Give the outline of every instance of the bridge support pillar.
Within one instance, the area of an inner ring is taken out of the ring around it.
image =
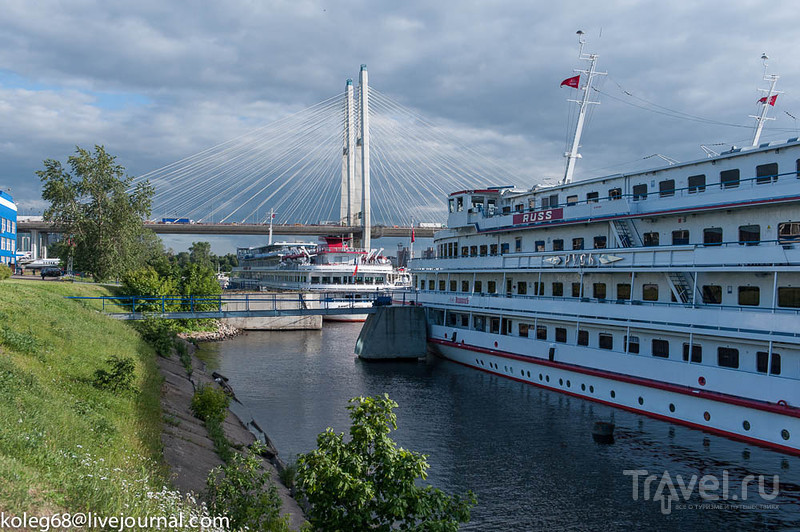
[[[424,308],[415,306],[387,306],[378,308],[376,313],[369,315],[356,342],[355,353],[360,359],[375,360],[392,360],[425,358],[427,353],[427,323]]]

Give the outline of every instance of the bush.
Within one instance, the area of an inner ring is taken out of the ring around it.
[[[169,320],[157,318],[147,318],[138,322],[135,326],[144,340],[152,346],[160,356],[169,357],[171,353],[171,350],[175,343],[175,333],[172,325]]]
[[[134,376],[135,364],[132,358],[112,356],[105,362],[111,366],[111,370],[99,369],[95,371],[93,385],[98,388],[114,391],[124,391],[130,389]]]
[[[0,264],[0,281],[10,278],[12,274],[11,268],[4,264]]]
[[[191,410],[196,417],[204,421],[222,421],[226,416],[227,410],[230,403],[230,398],[225,394],[223,390],[213,386],[209,385],[207,386],[200,386],[193,396],[191,403]]]

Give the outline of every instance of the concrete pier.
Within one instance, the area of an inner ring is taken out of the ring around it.
[[[369,315],[356,342],[355,352],[360,358],[370,360],[391,360],[424,358],[427,353],[427,324],[424,311],[421,307],[411,306],[389,306],[378,308],[377,312]]]
[[[322,315],[307,315],[302,316],[242,317],[221,319],[223,322],[239,329],[248,330],[320,330],[322,326]],[[247,301],[248,294],[257,298],[270,294],[266,292],[254,292],[250,294],[245,293],[225,296],[229,297],[241,298],[241,303],[235,301],[225,303],[223,310],[227,311],[256,310],[266,310],[274,308],[272,302],[266,301]],[[302,293],[297,293],[298,300],[277,301],[277,308],[295,308]],[[317,301],[309,301],[308,305],[316,305]]]

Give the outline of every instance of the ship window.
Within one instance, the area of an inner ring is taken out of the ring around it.
[[[461,291],[464,292],[469,292],[469,281],[463,280],[462,279],[461,286]]]
[[[461,314],[460,317],[461,317],[460,322],[461,327],[467,329],[469,328],[469,314]]]
[[[478,252],[478,250],[477,246],[470,246],[470,256],[473,257],[477,256]]]
[[[625,300],[629,300],[631,297],[631,283],[618,283],[617,286],[617,299]]]
[[[778,287],[778,306],[783,307],[800,308],[800,287]]]
[[[722,290],[721,286],[717,285],[702,285],[702,299],[704,304],[722,304]]]
[[[518,323],[518,335],[521,337],[528,337],[529,335],[529,324],[523,323]]]
[[[488,253],[488,246],[486,245],[481,245],[479,249],[480,256],[486,256]]]
[[[509,206],[503,206],[502,208],[502,212],[503,214],[507,214],[511,212],[511,207]]]
[[[444,280],[439,280],[439,291],[445,291],[446,289],[446,281]]]
[[[538,325],[536,329],[536,338],[539,340],[547,340],[547,327],[545,326]]]
[[[561,282],[553,282],[552,285],[552,295],[555,296],[563,296],[563,283]]]
[[[431,320],[433,325],[444,325],[444,311],[435,309],[428,309],[428,314]]]
[[[760,225],[746,225],[744,226],[739,226],[739,245],[746,245],[750,246],[754,245],[758,245],[760,240]]]
[[[756,168],[756,184],[764,184],[769,183],[772,181],[778,181],[778,163],[768,163],[770,164],[758,165]]]
[[[758,306],[760,303],[760,289],[756,286],[738,286],[738,305]]]
[[[638,185],[633,185],[633,200],[636,201],[646,199],[647,195],[647,184],[642,184]]]
[[[555,239],[552,241],[553,251],[560,251],[564,250],[564,240],[562,239]],[[798,233],[800,233],[800,224],[796,224],[798,225]],[[800,238],[800,235],[797,236]]]
[[[419,282],[419,290],[424,290],[426,285],[426,284],[424,279],[420,279]],[[312,284],[314,284],[313,281],[312,279]]]
[[[501,254],[505,254],[509,252],[509,243],[502,243],[501,246]]]
[[[619,188],[613,188],[608,191],[608,195],[610,200],[616,200],[621,199],[622,195],[622,190]]]
[[[482,291],[482,282],[478,280],[477,279],[474,283],[473,290],[474,292],[481,293]]]
[[[517,283],[517,293],[520,295],[526,295],[527,291],[527,283],[523,281]]]
[[[590,203],[597,203],[599,199],[599,193],[597,192],[591,192],[587,193],[587,202]]]
[[[642,290],[642,294],[643,300],[648,301],[658,301],[658,296],[659,288],[657,284],[644,284]]]
[[[492,256],[496,256],[498,252],[498,245],[496,244],[491,244],[489,248],[491,257]]]
[[[558,206],[559,202],[559,198],[557,194],[553,195],[550,195],[549,200],[549,205],[550,207],[554,207]]]
[[[454,292],[457,290],[457,284],[456,280],[450,280],[449,287],[449,291]]]
[[[718,245],[722,243],[723,239],[723,232],[722,228],[705,228],[703,231],[703,241],[704,245]]]
[[[567,332],[565,328],[561,328],[557,327],[555,330],[555,340],[556,342],[565,343],[567,340]]]
[[[572,297],[581,297],[581,283],[577,282],[576,283],[572,283]]]
[[[473,316],[473,327],[476,331],[485,332],[486,324],[486,318],[483,316]]]
[[[706,177],[703,173],[699,175],[689,176],[688,179],[688,192],[691,194],[700,192],[704,192],[706,188]]]
[[[463,197],[458,197],[456,200],[456,210],[459,212],[463,210]]]
[[[516,204],[514,210],[517,212],[522,212],[524,209],[524,204],[520,203],[521,204]]]
[[[720,183],[722,188],[734,188],[739,186],[740,180],[740,174],[739,169],[732,169],[728,170],[720,171]]]
[[[593,297],[597,299],[606,299],[606,283],[593,283]]]
[[[584,330],[578,330],[577,335],[577,344],[580,345],[584,346],[588,346],[589,342],[589,336],[588,331]]]
[[[543,208],[547,208],[550,206],[549,201],[549,197],[542,197],[541,202],[542,209]]]
[[[542,282],[533,282],[534,295],[536,295],[540,296],[544,295],[544,283]]]
[[[800,242],[800,222],[787,222],[778,224],[778,239],[779,243],[793,243]]]
[[[541,240],[542,241],[535,241],[535,250],[538,252],[545,251],[545,241]]]
[[[672,245],[685,245],[689,244],[689,230],[676,230],[672,232]]]
[[[653,339],[652,342],[652,356],[664,358],[669,358],[669,342],[665,340]]]
[[[311,281],[312,284],[320,284],[320,277],[318,276],[312,276]],[[423,282],[424,284],[424,281]]]
[[[484,197],[482,196],[472,196],[471,200],[473,207],[475,207],[479,209],[479,210],[483,208]]]
[[[521,237],[517,237],[516,239],[515,237],[515,252],[520,252],[522,249],[522,239]]]
[[[429,280],[428,283],[428,290],[433,291],[435,290],[435,281],[433,280]]]
[[[659,193],[660,197],[665,197],[674,196],[675,192],[675,182],[673,178],[669,180],[664,180],[659,183]]]
[[[571,206],[577,204],[578,200],[578,196],[576,195],[568,195],[566,201],[566,205]]]
[[[496,281],[488,281],[487,286],[489,294],[493,294],[497,293],[496,286]]]
[[[491,318],[490,321],[490,333],[495,334],[499,334],[500,330],[500,319],[498,318]]]
[[[323,276],[322,279],[322,284],[330,284],[330,277],[326,276]]]
[[[800,159],[796,160],[796,174],[798,179],[800,179]]]
[[[605,249],[607,246],[607,237],[605,236],[598,236],[594,237],[593,242],[594,249]]]
[[[613,336],[610,334],[601,333],[599,336],[599,347],[602,349],[613,350]]]
[[[643,246],[659,246],[659,232],[650,232],[648,233],[644,233],[642,238],[643,242]]]
[[[769,359],[769,352],[756,352],[756,370],[761,373],[766,373]],[[776,375],[780,375],[781,371],[781,358],[780,354],[773,352],[772,355],[772,364],[770,370],[770,374]]]
[[[450,198],[449,201],[449,212],[452,213],[455,211],[455,203],[453,198]]]
[[[636,354],[640,353],[640,347],[639,338],[636,336],[628,336],[626,335],[624,339],[626,347],[626,352]]]
[[[702,363],[702,345],[694,344],[693,342],[691,352],[691,362],[696,363]],[[688,362],[689,358],[689,344],[684,342],[683,347],[683,360]]]
[[[719,347],[717,351],[718,351],[718,365],[721,367],[725,367],[737,369],[739,368],[739,353],[738,349],[722,347]]]
[[[572,249],[575,250],[580,250],[584,249],[584,238],[573,238],[572,241]]]
[[[469,248],[466,246],[462,246],[461,249],[461,256],[463,257],[467,257],[468,255]]]

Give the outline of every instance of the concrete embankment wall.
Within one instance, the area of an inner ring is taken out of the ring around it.
[[[220,321],[240,329],[251,330],[319,330],[322,326],[322,316],[318,315],[311,316],[294,316],[226,318]],[[280,292],[280,298],[287,298],[283,300],[279,300],[275,303],[264,300],[273,293],[263,292],[253,292],[225,295],[227,299],[234,299],[242,301],[231,301],[222,306],[224,311],[262,310],[272,310],[276,303],[278,309],[296,309],[300,303],[300,293],[293,293],[296,297],[292,299],[292,293]],[[309,306],[317,302],[307,302]]]
[[[426,357],[427,350],[427,324],[424,311],[421,307],[411,306],[388,306],[378,308],[376,313],[368,316],[356,343],[355,352],[360,358],[370,360],[384,360],[418,358]]]

